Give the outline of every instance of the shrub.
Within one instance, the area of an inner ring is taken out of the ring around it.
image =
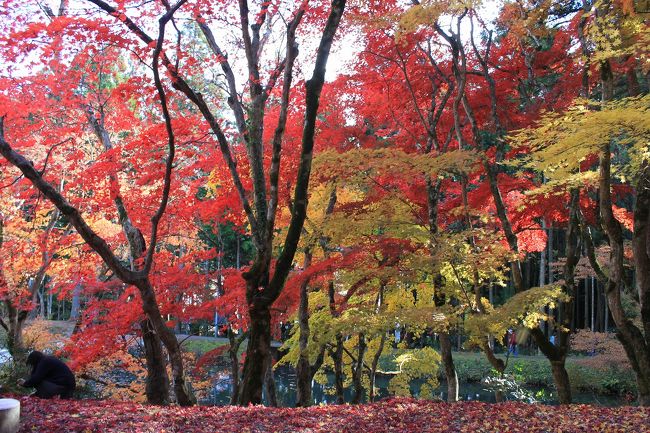
[[[624,368],[630,368],[629,362],[623,347],[613,333],[600,333],[582,329],[573,334],[571,340],[571,347],[574,352],[590,356],[581,360],[582,364],[601,370],[610,368],[613,366],[620,366]]]

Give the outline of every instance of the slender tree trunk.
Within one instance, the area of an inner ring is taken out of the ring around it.
[[[439,333],[442,360],[448,385],[448,401],[453,402],[457,401],[458,397],[458,381],[452,355],[452,344],[450,338],[449,331],[447,330]],[[433,183],[431,179],[427,179],[427,195],[428,211],[429,229],[432,241],[432,248],[435,248],[435,237],[438,231],[437,217],[438,213],[438,206],[440,190],[440,182]],[[443,306],[445,302],[445,296],[437,294],[435,303],[437,307]],[[432,251],[432,255],[436,251]]]
[[[344,348],[343,337],[339,331],[335,334],[336,345],[334,350],[330,349],[329,353],[333,363],[334,369],[335,394],[337,404],[345,404],[344,391],[343,356]],[[338,315],[335,298],[335,290],[334,283],[331,279],[328,284],[328,291],[329,307],[330,313],[333,319],[337,319]]]
[[[353,384],[354,394],[351,403],[358,404],[362,402],[364,394],[364,392],[362,380],[364,364],[363,362],[367,348],[364,333],[359,333],[358,337],[357,358],[353,370]]]
[[[239,336],[236,336],[231,326],[228,326],[227,333],[230,345],[228,351],[230,359],[231,369],[231,380],[232,386],[230,404],[233,405],[237,403],[240,387],[239,357],[238,354],[241,344],[249,333],[246,332]]]
[[[546,260],[547,250],[550,245],[548,241],[545,249],[540,252],[540,256],[539,277],[538,284],[540,288],[546,284],[546,269],[547,271]],[[548,335],[547,324],[545,320],[540,320],[539,326],[544,329],[545,334]],[[546,233],[550,234],[550,231],[547,231],[546,225],[546,221],[542,218],[542,228]],[[547,312],[547,307],[543,307],[542,310]],[[542,183],[544,183],[544,176],[542,179]],[[540,351],[538,347],[538,354],[540,354]]]
[[[369,401],[373,403],[375,395],[375,383],[376,373],[380,357],[383,351],[386,337],[386,333],[384,331],[380,338],[380,343],[378,349],[374,354],[369,372]],[[387,282],[382,279],[379,289],[375,305],[375,314],[378,316],[383,309],[384,299],[384,294]]]
[[[344,390],[343,359],[343,338],[340,334],[336,334],[336,349],[329,352],[332,359],[334,367],[334,372],[335,376],[334,378],[336,401],[337,404],[345,404]]]
[[[633,244],[639,300],[641,305],[641,319],[643,331],[636,326],[626,315],[621,302],[621,293],[624,282],[624,246],[622,228],[614,216],[612,208],[611,187],[611,149],[608,142],[601,151],[599,187],[600,203],[600,212],[611,248],[608,280],[605,291],[612,316],[617,327],[617,335],[623,346],[637,377],[638,400],[640,405],[650,405],[650,284],[647,277],[647,272],[650,268],[650,254],[648,254],[648,239],[650,231],[648,224],[650,220],[650,165],[644,163],[637,188],[637,200],[634,213],[634,231]],[[608,88],[604,83],[603,88]]]
[[[239,385],[240,381],[239,372],[239,360],[237,352],[234,348],[233,341],[234,343],[234,334],[229,326],[228,333],[230,342],[230,346],[229,353],[231,365],[231,379],[232,387],[230,404],[236,404],[239,392]]]
[[[481,347],[481,348],[489,362],[499,375],[501,377],[503,376],[506,366],[505,362],[501,359],[496,357],[492,348],[487,339]],[[499,391],[495,391],[495,396],[496,402],[500,402],[504,401],[504,395],[502,391],[498,390]]]
[[[589,284],[590,278],[588,277],[583,280],[584,304],[583,308],[584,320],[583,329],[589,329]]]
[[[595,332],[595,316],[596,294],[596,281],[595,277],[591,277],[591,307],[590,314],[591,322],[590,320],[591,330],[593,332]]]
[[[71,307],[70,320],[72,321],[76,321],[80,314],[81,298],[81,289],[82,291],[81,281],[74,285]]]
[[[48,300],[47,305],[47,319],[52,319],[52,310],[53,296],[52,289],[51,287],[49,291],[48,289],[48,293],[47,300]]]
[[[458,401],[459,391],[457,372],[456,372],[452,356],[452,345],[449,333],[447,332],[441,332],[439,336],[441,351],[442,362],[444,367],[446,380],[447,380],[447,389],[448,393],[447,400],[449,402],[454,402]]]
[[[16,308],[11,301],[7,299],[4,302],[7,313],[7,321],[5,330],[7,333],[7,348],[16,362],[23,362],[26,356],[23,337],[23,328],[28,315],[26,311],[23,311]]]
[[[251,134],[247,144],[253,182],[253,195],[256,211],[254,215],[246,198],[244,188],[239,184],[238,189],[251,225],[258,256],[252,267],[243,275],[247,282],[247,302],[249,306],[250,336],[244,368],[239,404],[260,403],[265,372],[264,367],[270,355],[270,307],[280,294],[293,265],[293,261],[303,229],[307,211],[309,182],[312,163],[315,131],[321,93],[325,78],[325,69],[333,41],[346,5],[346,0],[333,0],[325,26],[321,34],[314,70],[311,78],[305,82],[305,112],[300,157],[291,210],[291,218],[282,249],[275,263],[274,272],[270,276],[272,244],[275,229],[274,225],[275,209],[273,205],[277,203],[277,192],[281,143],[284,124],[279,123],[273,142],[273,155],[269,173],[271,196],[271,206],[267,207],[264,166],[261,142],[264,116],[264,92],[260,84],[251,79],[251,94],[255,93],[249,114],[248,124]],[[237,167],[231,156],[228,142],[204,101],[199,97],[184,83],[176,83],[177,88],[185,87],[184,93],[198,105],[218,138],[222,152],[227,158],[231,172],[238,182]],[[295,37],[295,27],[303,13],[299,13],[291,23],[287,33],[287,61],[294,59],[297,53],[294,46],[289,44]],[[286,111],[292,68],[287,64],[285,70],[283,93],[283,106]],[[257,72],[255,64],[258,53],[253,51],[249,42],[247,52],[251,77]],[[248,10],[242,10],[242,21],[247,21]]]
[[[296,367],[297,383],[297,399],[296,406],[301,407],[307,407],[311,405],[312,401],[311,372],[311,367],[308,352],[308,345],[310,333],[309,320],[309,310],[308,291],[309,279],[307,279],[300,285],[300,301],[298,315],[299,327],[299,348],[300,352],[298,362]],[[312,253],[308,248],[305,253],[303,269],[307,269],[311,265]]]
[[[373,402],[375,399],[375,387],[376,375],[380,358],[384,348],[385,344],[386,336],[384,332],[381,337],[380,344],[378,349],[373,356],[371,367],[369,374],[369,402]]]

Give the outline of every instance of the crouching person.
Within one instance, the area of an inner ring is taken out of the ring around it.
[[[19,384],[25,387],[32,387],[37,389],[33,395],[41,398],[48,399],[58,395],[62,398],[67,399],[71,398],[75,389],[75,378],[71,370],[64,362],[53,356],[46,355],[38,351],[32,351],[27,358],[26,364],[31,367],[31,376],[26,380],[19,380]]]

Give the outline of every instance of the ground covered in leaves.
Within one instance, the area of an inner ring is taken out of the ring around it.
[[[501,404],[466,402],[451,404],[409,399],[391,399],[368,405],[320,406],[305,409],[252,407],[197,407],[189,408],[148,406],[123,402],[83,400],[70,401],[60,400],[47,400],[25,397],[21,399],[21,433],[33,432],[46,433],[80,432],[87,433],[145,433],[177,433],[302,432],[306,433],[327,432],[361,432],[365,433],[388,432],[562,432],[650,432],[650,408],[625,407],[609,408],[585,405],[574,405],[562,407],[509,402]]]

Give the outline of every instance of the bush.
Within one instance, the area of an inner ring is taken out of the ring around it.
[[[613,333],[600,333],[587,330],[578,330],[571,338],[571,350],[578,355],[583,355],[571,358],[571,363],[567,367],[573,384],[577,389],[588,390],[603,394],[620,394],[636,392],[636,384],[629,361],[622,346]]]
[[[18,379],[24,378],[28,377],[31,372],[25,364],[21,363],[15,363],[11,361],[0,366],[0,385],[2,393],[16,394],[21,395],[28,394],[32,391],[17,384]]]

